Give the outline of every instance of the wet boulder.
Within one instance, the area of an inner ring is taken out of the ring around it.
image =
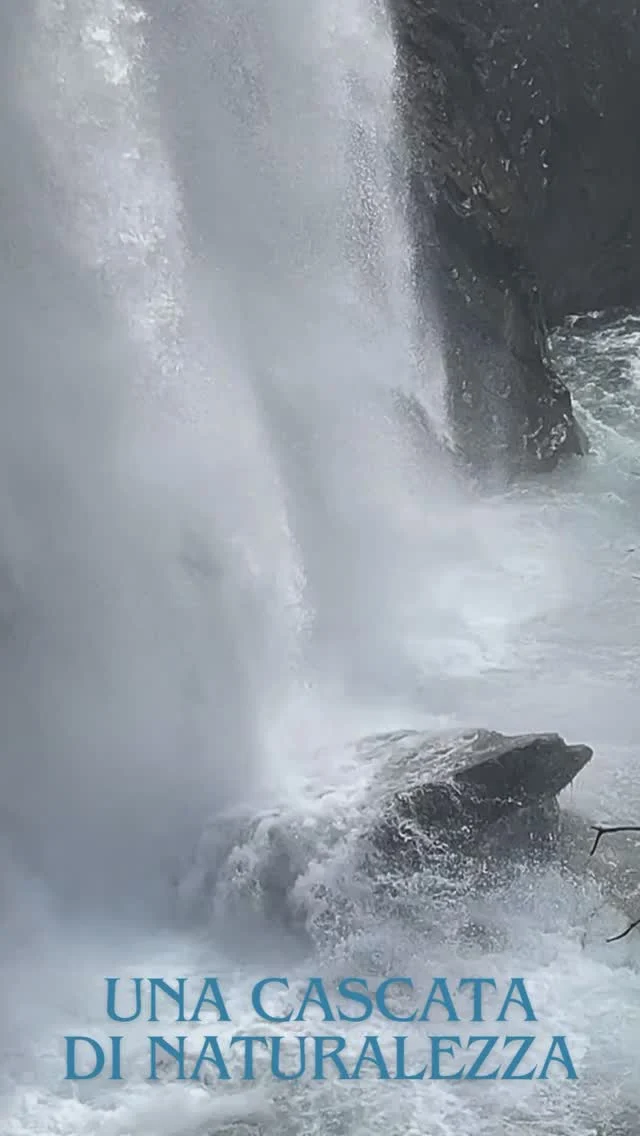
[[[524,832],[538,823],[546,830],[556,822],[555,800],[591,759],[593,751],[586,745],[569,745],[558,734],[539,734],[508,736],[482,729],[441,737],[411,732],[379,739],[378,745],[389,752],[372,794],[379,797],[380,829],[392,843],[405,842],[412,834],[430,837],[441,843],[469,844],[475,842],[495,826],[501,825],[505,834],[524,828]]]
[[[555,733],[509,737],[485,729],[440,734],[406,731],[364,738],[339,755],[339,760],[321,762],[301,792],[299,784],[294,797],[257,811],[214,817],[200,839],[177,890],[181,909],[197,916],[207,909],[217,926],[273,922],[307,936],[342,935],[358,923],[360,911],[374,909],[395,891],[399,896],[410,873],[424,873],[425,887],[432,876],[445,876],[490,855],[496,862],[526,856],[533,846],[555,841],[559,823],[558,796],[593,756],[587,745],[569,745]]]

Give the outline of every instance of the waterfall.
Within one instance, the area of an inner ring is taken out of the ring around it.
[[[291,845],[309,855],[309,894],[331,896],[352,881],[352,863],[326,855],[338,819],[346,850],[356,825],[358,761],[344,743],[379,730],[477,724],[511,732],[554,729],[617,754],[610,766],[595,756],[591,801],[628,808],[638,721],[633,581],[619,582],[620,549],[637,544],[635,443],[596,429],[600,395],[584,380],[597,450],[591,465],[560,471],[554,482],[515,486],[500,496],[479,498],[451,458],[439,330],[415,271],[407,214],[406,167],[396,105],[394,49],[382,0],[26,0],[0,14],[6,91],[0,112],[3,372],[0,423],[0,716],[3,726],[0,895],[8,927],[0,974],[8,993],[0,1087],[9,1091],[8,1136],[196,1136],[247,1120],[254,1098],[243,1088],[230,1097],[179,1084],[145,1085],[132,1044],[131,1085],[87,1085],[75,1096],[60,1081],[59,1038],[105,1026],[100,984],[108,973],[225,973],[234,992],[250,980],[209,919],[209,852],[226,833],[216,825],[221,810],[285,807]],[[561,1034],[570,1016],[601,1082],[581,1082],[581,1104],[567,1094],[532,1096],[531,1113],[563,1136],[592,1127],[611,1080],[589,1048],[603,1013],[614,1036],[620,964],[576,947],[596,899],[555,874],[524,879],[451,918],[497,929],[490,948],[503,975],[531,972],[542,1010]],[[427,1116],[444,1132],[521,1130],[529,1098],[417,1088],[411,1099],[365,1083],[347,1099],[328,1085],[265,1102],[272,1131],[423,1132]],[[432,944],[425,930],[429,882],[414,881],[405,906],[416,922],[399,926],[366,893],[354,936],[340,945],[343,973],[378,967],[485,974],[483,947]],[[259,828],[230,865],[227,892],[241,894],[263,846],[278,869],[268,827]],[[172,881],[181,878],[200,927],[176,926]],[[284,949],[277,940],[251,943],[267,957]],[[336,961],[313,957],[311,974]],[[192,875],[180,874],[196,845]]]
[[[158,842],[181,844],[203,815],[250,785],[260,792],[280,773],[266,752],[269,727],[311,685],[366,697],[401,690],[413,671],[404,643],[415,612],[407,597],[428,592],[445,493],[446,476],[436,440],[447,431],[437,334],[416,308],[404,208],[403,157],[395,110],[393,48],[381,5],[312,3],[298,12],[279,2],[142,6],[122,0],[41,0],[25,16],[16,35],[15,88],[4,120],[26,172],[27,205],[6,219],[17,260],[13,299],[22,328],[7,327],[11,362],[5,488],[6,657],[16,685],[7,698],[11,813],[36,857],[69,893],[95,871],[118,890],[126,877],[143,881]],[[47,816],[34,815],[33,782],[41,786]],[[401,404],[422,408],[412,426]],[[435,509],[427,522],[422,508],[428,491]]]

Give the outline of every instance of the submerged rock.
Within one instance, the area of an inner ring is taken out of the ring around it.
[[[590,760],[593,751],[585,745],[569,745],[556,734],[508,736],[480,729],[439,735],[410,731],[366,738],[354,745],[335,766],[323,765],[321,778],[310,780],[303,794],[259,814],[215,817],[197,845],[191,864],[179,888],[181,903],[197,913],[205,904],[218,925],[231,919],[249,924],[257,917],[313,936],[345,934],[363,912],[396,895],[400,906],[408,874],[423,876],[427,896],[431,887],[448,890],[452,869],[450,852],[461,853],[467,863],[479,857],[507,858],[526,855],[531,847],[556,836],[559,816],[556,797]]]
[[[640,88],[640,25],[633,0],[537,0],[536,4],[507,0],[389,0],[398,44],[411,172],[414,229],[418,248],[418,276],[426,279],[434,268],[440,293],[452,405],[462,446],[480,466],[501,453],[514,465],[550,468],[561,455],[584,452],[586,441],[574,419],[569,393],[554,371],[547,353],[547,330],[572,313],[636,305],[640,300],[640,238],[635,201],[640,175],[640,151],[634,119]]]

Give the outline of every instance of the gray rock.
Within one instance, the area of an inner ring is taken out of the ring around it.
[[[526,845],[527,839],[554,832],[558,817],[555,799],[591,759],[593,750],[583,745],[569,745],[557,734],[509,736],[480,729],[439,738],[414,732],[381,739],[376,743],[389,753],[372,790],[381,820],[375,831],[387,850],[406,848],[425,837],[441,846],[453,843],[459,849],[489,838],[499,851],[501,835],[505,850]],[[375,756],[376,742],[369,756]]]
[[[177,890],[182,912],[194,914],[207,906],[217,926],[227,923],[251,929],[255,921],[272,921],[310,937],[345,934],[359,920],[358,912],[386,902],[395,889],[400,896],[407,874],[432,866],[438,856],[438,877],[466,871],[460,860],[521,857],[557,838],[558,826],[557,796],[589,761],[593,753],[587,746],[571,746],[556,734],[509,737],[482,729],[437,735],[407,731],[366,738],[355,745],[335,782],[331,770],[308,786],[307,793],[258,814],[215,817],[194,850],[193,859]]]
[[[640,240],[635,202],[640,175],[640,147],[633,119],[640,89],[640,25],[634,0],[544,0],[525,4],[512,0],[389,0],[398,43],[411,167],[414,227],[418,249],[418,275],[426,279],[436,265],[453,408],[463,449],[481,466],[503,455],[515,467],[550,468],[561,455],[585,452],[586,439],[574,420],[569,393],[553,370],[546,348],[547,330],[572,313],[637,304],[640,300]]]

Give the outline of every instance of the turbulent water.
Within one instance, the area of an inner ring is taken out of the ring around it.
[[[569,327],[554,344],[593,444],[592,454],[546,477],[482,499],[450,466],[437,328],[414,306],[409,245],[403,221],[402,151],[394,118],[392,46],[382,8],[361,0],[159,2],[144,9],[122,0],[32,0],[0,15],[4,70],[0,228],[4,261],[0,595],[3,749],[1,897],[3,914],[2,1131],[5,1136],[206,1136],[215,1133],[429,1133],[631,1133],[640,1102],[635,1066],[640,984],[634,941],[605,946],[608,929],[622,919],[593,888],[549,868],[448,903],[443,881],[426,873],[395,899],[354,876],[350,834],[358,826],[358,756],[349,743],[376,730],[478,724],[509,732],[554,730],[595,747],[595,758],[573,792],[573,804],[597,819],[632,820],[640,814],[634,747],[639,722],[636,632],[640,595],[639,322]],[[62,1035],[105,1032],[103,976],[110,974],[218,974],[237,1009],[233,1029],[256,1029],[246,1002],[252,980],[266,974],[377,974],[526,976],[546,1032],[569,1036],[581,1079],[575,1084],[351,1083],[188,1085],[144,1080],[142,1031],[131,1029],[127,1082],[63,1083]],[[247,920],[266,852],[264,825],[240,850],[228,888],[212,888],[208,870],[222,826],[210,817],[232,809],[265,811],[303,851],[298,896],[311,916],[312,944],[303,948],[267,920]],[[336,895],[350,901],[343,925],[335,917]]]

